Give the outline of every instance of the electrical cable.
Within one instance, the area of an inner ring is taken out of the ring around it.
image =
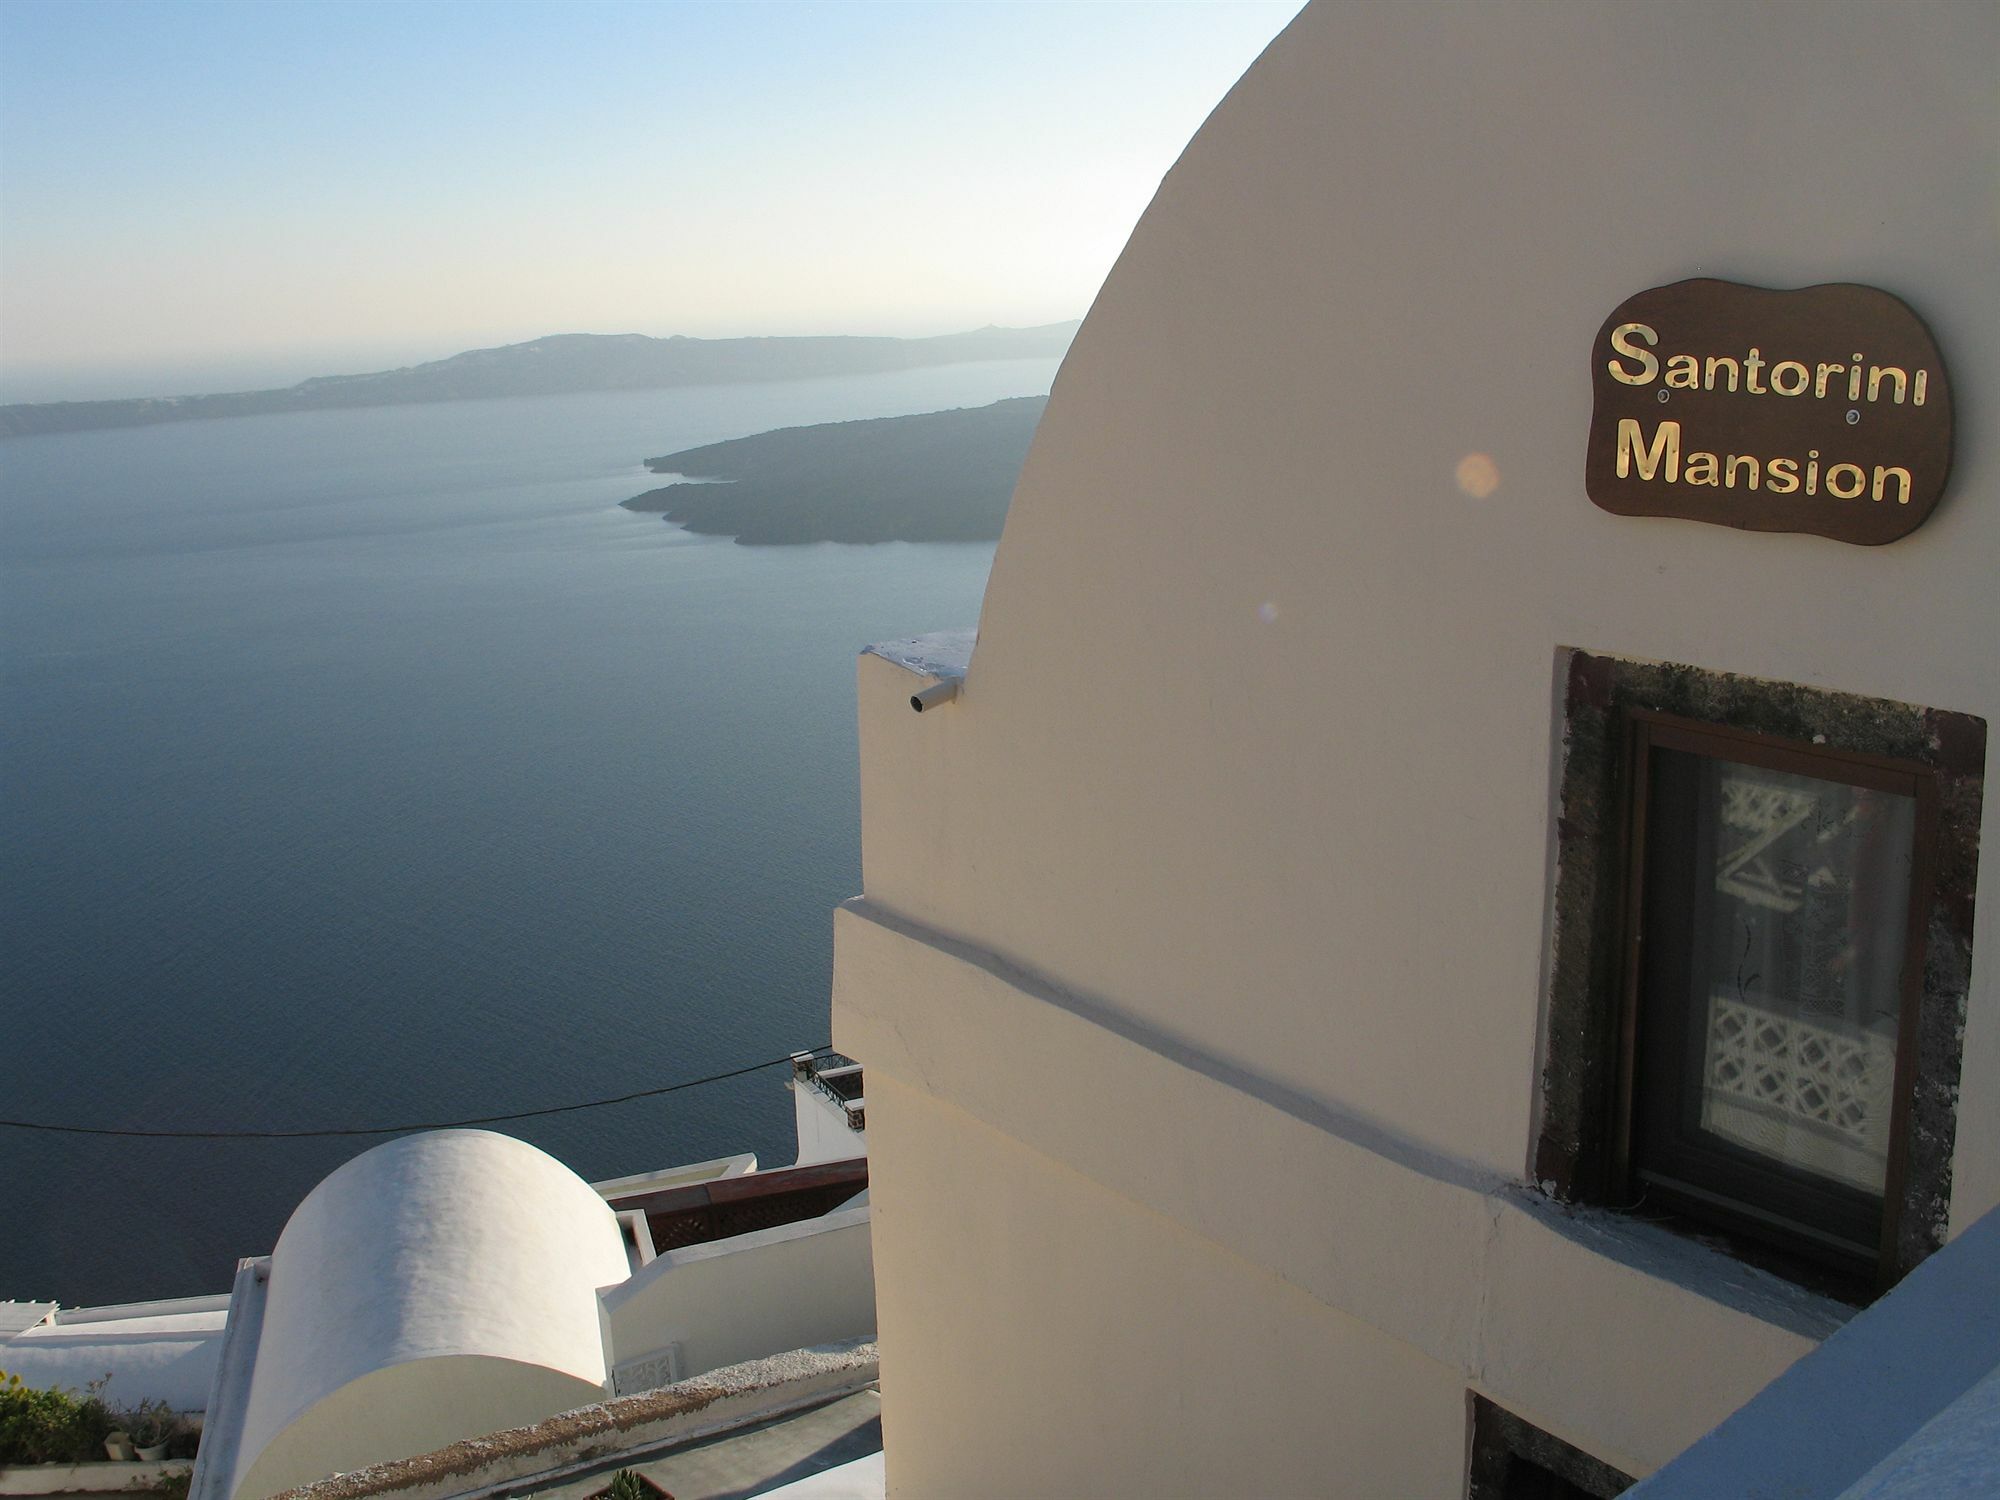
[[[603,1099],[448,1121],[368,1127],[263,1131],[241,1130],[160,1130],[78,1126],[0,1118],[0,1127],[52,1133],[130,1138],[204,1140],[243,1139],[265,1140],[372,1136],[488,1125],[601,1108],[668,1094],[745,1075],[793,1061],[794,1053],[777,1058],[698,1078]],[[832,1051],[831,1043],[809,1049],[813,1055]]]

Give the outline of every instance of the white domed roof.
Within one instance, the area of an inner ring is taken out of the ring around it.
[[[492,1132],[452,1130],[397,1139],[356,1157],[319,1184],[290,1217],[271,1259],[269,1284],[233,1492],[265,1495],[332,1472],[424,1451],[469,1435],[538,1419],[601,1396],[606,1373],[596,1291],[627,1276],[629,1267],[614,1215],[601,1197],[566,1167],[533,1146]]]

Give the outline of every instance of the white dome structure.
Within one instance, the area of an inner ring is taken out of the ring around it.
[[[527,1423],[601,1398],[607,1378],[596,1291],[627,1276],[628,1264],[615,1217],[602,1198],[563,1164],[521,1141],[490,1132],[454,1130],[403,1138],[374,1148],[332,1173],[294,1211],[271,1258],[268,1292],[230,1494],[263,1497],[335,1472],[435,1449],[466,1435]]]

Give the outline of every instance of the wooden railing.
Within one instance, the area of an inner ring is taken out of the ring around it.
[[[644,1212],[656,1254],[819,1217],[868,1187],[867,1159],[856,1159],[769,1171],[608,1199],[615,1212]]]

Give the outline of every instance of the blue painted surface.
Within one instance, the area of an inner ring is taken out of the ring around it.
[[[1988,1441],[2000,1430],[2000,1384],[1993,1378],[2000,1369],[2000,1211],[1995,1209],[1934,1255],[1876,1304],[1859,1314],[1684,1454],[1626,1493],[1635,1500],[1834,1500],[1887,1500],[1919,1495],[1935,1500],[2000,1494],[2000,1453]]]

